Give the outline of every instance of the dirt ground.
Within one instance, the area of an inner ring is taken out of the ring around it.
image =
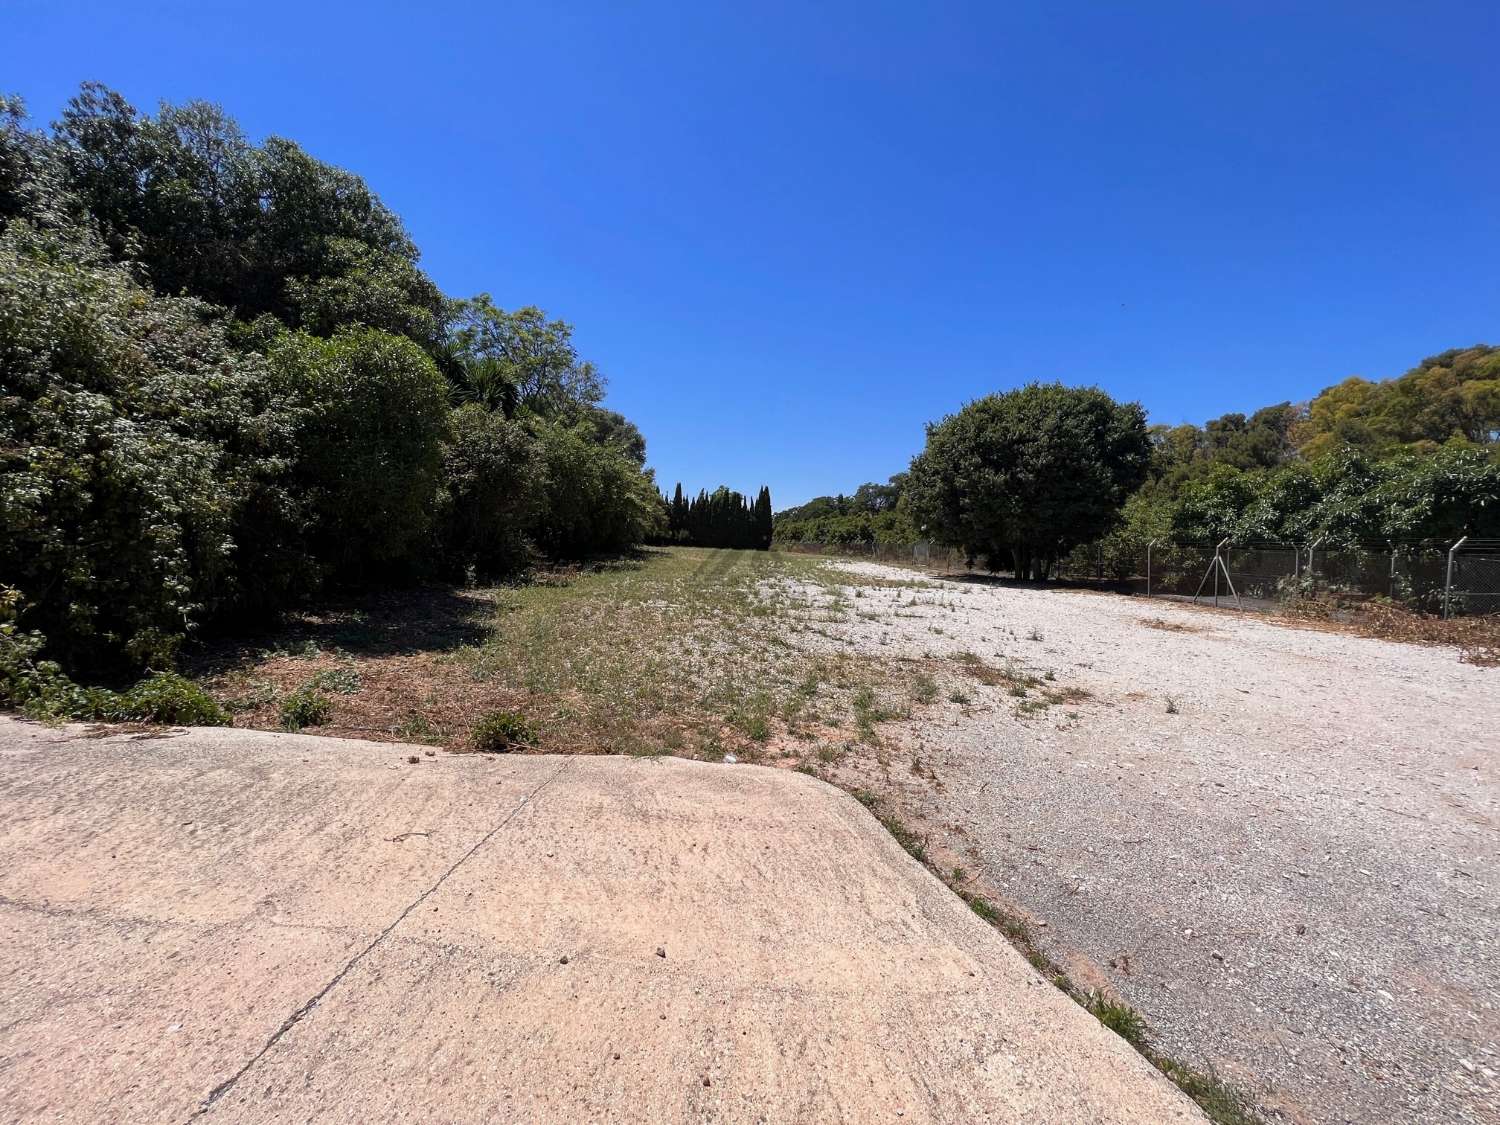
[[[1500,925],[1500,670],[1460,662],[1457,650],[1394,643],[1133,598],[940,579],[909,585],[910,572],[854,562],[839,598],[858,607],[797,644],[913,661],[938,671],[939,702],[897,726],[880,763],[851,754],[834,777],[848,787],[878,783],[899,790],[908,816],[1032,921],[1043,946],[1080,981],[1110,987],[1145,1014],[1163,1048],[1242,1083],[1272,1115],[1297,1122],[1500,1122]],[[786,595],[815,601],[828,592],[807,588]]]
[[[1041,977],[996,933],[916,862],[849,795],[795,772],[667,759],[454,754],[413,746],[234,730],[95,736],[0,718],[0,1120],[91,1122],[281,1121],[1022,1122],[1198,1122],[1199,1111],[1139,1055]]]

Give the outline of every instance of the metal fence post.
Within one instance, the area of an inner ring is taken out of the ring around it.
[[[1147,542],[1146,551],[1146,598],[1151,597],[1152,570],[1152,549],[1157,540],[1153,539]]]
[[[1218,609],[1219,599],[1219,571],[1222,566],[1221,552],[1228,541],[1228,536],[1216,545],[1214,556],[1214,607]]]
[[[1469,537],[1465,535],[1449,549],[1448,555],[1443,600],[1443,619],[1449,619],[1451,610],[1450,605],[1452,584],[1456,553],[1460,550],[1467,541]]]

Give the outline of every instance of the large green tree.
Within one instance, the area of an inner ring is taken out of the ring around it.
[[[905,489],[914,521],[934,539],[958,547],[997,570],[1009,565],[1018,577],[1045,578],[1053,558],[1111,530],[1128,495],[1145,480],[1151,452],[1143,411],[1138,404],[1120,404],[1098,389],[1034,383],[1021,389],[980,399],[928,428],[926,449],[913,461]]]

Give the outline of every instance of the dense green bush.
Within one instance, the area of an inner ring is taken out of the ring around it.
[[[443,488],[439,506],[440,535],[447,569],[461,576],[469,572],[484,580],[518,570],[525,566],[529,546],[528,533],[539,512],[542,500],[539,482],[542,469],[539,445],[523,425],[476,403],[467,403],[452,413],[450,434],[441,451]]]
[[[183,725],[227,725],[230,717],[199,686],[173,673],[151,674],[126,692],[78,685],[65,674],[57,662],[39,658],[47,641],[38,631],[21,631],[16,622],[21,597],[14,589],[0,588],[0,707],[14,708],[31,718],[47,721],[82,720],[139,721]]]
[[[897,473],[885,483],[871,482],[861,485],[849,496],[822,496],[777,514],[774,521],[774,539],[780,543],[811,542],[842,545],[873,544],[884,546],[906,546],[925,537],[913,523],[904,496],[908,473]]]
[[[0,96],[0,582],[17,590],[10,654],[28,671],[7,698],[52,699],[58,714],[101,714],[116,696],[91,695],[64,675],[168,668],[181,641],[206,623],[273,612],[329,581],[359,582],[431,574],[494,576],[525,565],[532,550],[578,555],[633,546],[655,530],[660,513],[639,430],[602,406],[604,379],[573,347],[571,326],[531,306],[507,313],[484,298],[447,300],[419,267],[417,251],[401,224],[359,177],[320,162],[283,138],[253,145],[218,107],[195,102],[142,115],[111,90],[86,84],[51,130],[28,129],[19,101]],[[172,681],[156,679],[128,709],[171,710]]]
[[[127,692],[119,694],[99,717],[122,721],[128,720],[178,725],[218,726],[229,724],[229,716],[200,686],[174,673],[156,673],[141,681]]]
[[[1143,498],[1137,512],[1127,511],[1132,528],[1141,539],[1159,535],[1189,542],[1215,542],[1226,536],[1238,542],[1266,541],[1309,542],[1324,535],[1331,544],[1346,545],[1429,539],[1452,541],[1463,535],[1500,538],[1500,455],[1480,447],[1454,443],[1426,456],[1408,452],[1381,460],[1348,446],[1309,462],[1294,462],[1273,469],[1245,471],[1221,464],[1184,484],[1176,495],[1165,491]]]
[[[263,359],[234,351],[212,309],[196,301],[155,296],[135,283],[124,268],[103,261],[93,243],[42,232],[16,220],[0,236],[0,575],[27,595],[29,625],[47,634],[52,655],[73,667],[90,667],[111,654],[158,667],[170,660],[176,639],[238,594],[235,572],[236,526],[254,508],[270,520],[285,508],[274,480],[289,446],[288,418],[268,398]]]
[[[428,540],[438,488],[442,445],[448,426],[445,386],[431,359],[409,340],[372,328],[348,327],[326,340],[301,333],[283,333],[269,352],[275,390],[289,403],[296,421],[295,450],[289,485],[307,506],[312,552],[339,576],[354,578],[415,567]]]
[[[664,518],[653,478],[617,446],[593,442],[588,425],[567,426],[553,421],[538,421],[534,427],[541,457],[543,502],[532,526],[534,542],[546,552],[557,557],[575,558],[624,549],[664,531]]]

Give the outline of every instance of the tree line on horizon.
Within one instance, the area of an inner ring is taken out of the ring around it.
[[[1247,414],[1228,413],[1201,425],[1145,425],[1144,414],[1101,422],[1110,411],[1092,389],[1039,384],[979,400],[929,428],[927,446],[905,473],[859,487],[853,494],[821,497],[775,515],[775,541],[902,545],[928,539],[960,547],[1009,567],[1033,569],[1032,558],[1059,557],[1080,544],[1107,537],[1120,549],[1155,539],[1183,542],[1311,541],[1321,535],[1340,546],[1500,536],[1500,347],[1477,345],[1432,356],[1397,378],[1377,382],[1355,377],[1326,388],[1303,406],[1285,402]],[[1102,487],[1113,499],[1103,519],[1080,486]],[[1131,435],[1128,449],[1117,444],[1113,426]],[[1020,559],[1003,538],[1024,544]],[[1112,407],[1139,413],[1135,403]]]
[[[332,585],[369,585],[428,577],[460,581],[512,575],[538,557],[573,558],[623,549],[662,532],[665,521],[639,429],[604,405],[605,377],[575,350],[571,326],[533,307],[502,310],[486,294],[450,298],[420,268],[418,250],[400,220],[359,176],[321,161],[281,136],[253,144],[218,106],[198,101],[142,113],[104,85],[85,84],[48,128],[30,125],[19,98],[0,98],[0,691],[45,658],[90,676],[170,667],[183,639],[232,621],[257,621]]]
[[[679,481],[671,498],[661,497],[666,513],[666,535],[663,542],[705,547],[769,550],[773,535],[773,511],[770,489],[763,485],[754,501],[722,485],[710,493],[702,489],[695,497],[687,498]]]

